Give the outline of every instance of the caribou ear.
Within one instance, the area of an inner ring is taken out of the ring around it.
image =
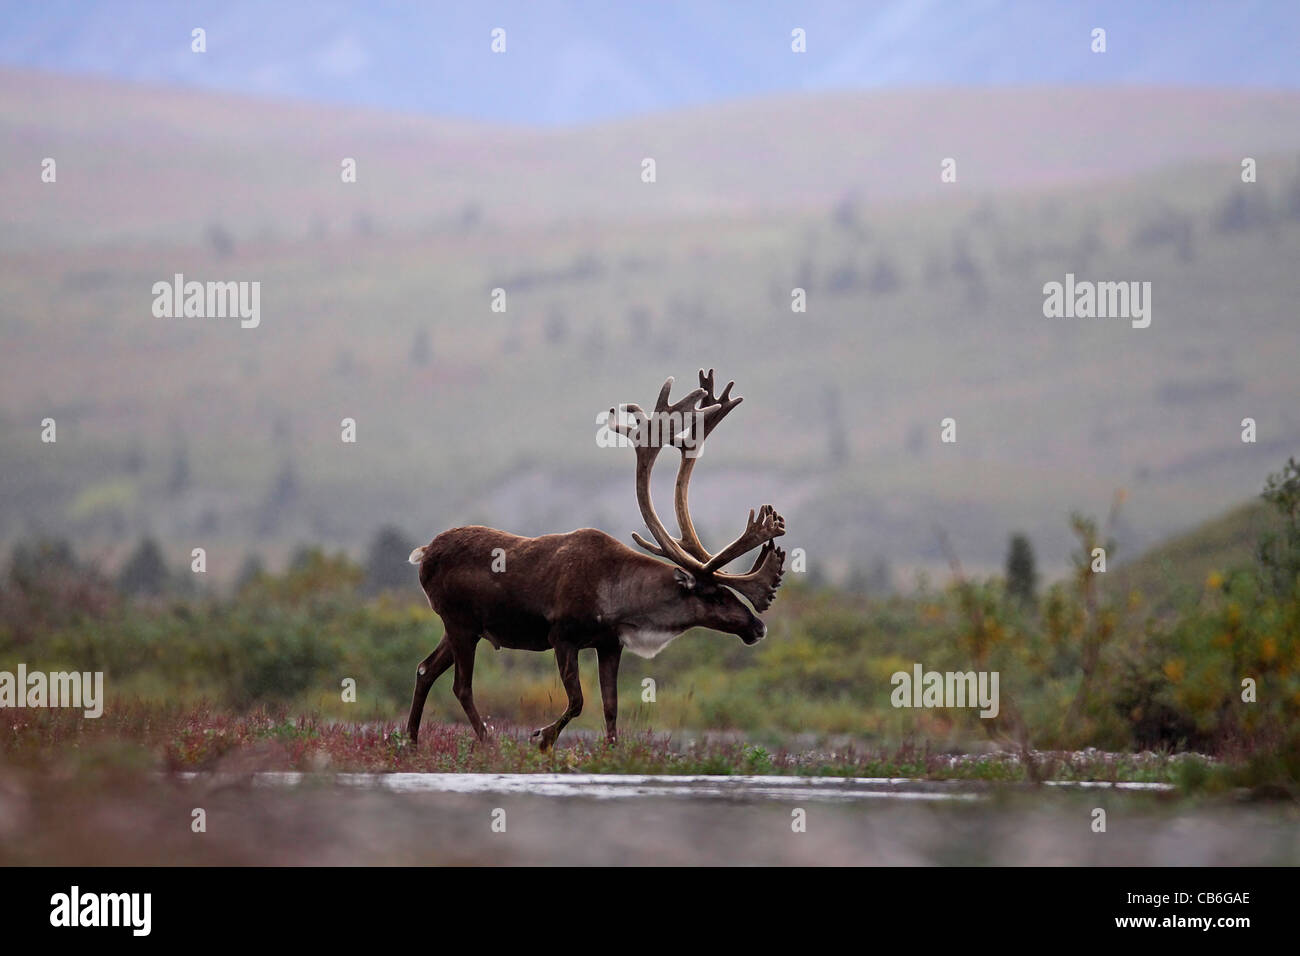
[[[686,591],[693,591],[696,587],[697,582],[694,575],[680,568],[674,569],[674,579],[681,588]]]

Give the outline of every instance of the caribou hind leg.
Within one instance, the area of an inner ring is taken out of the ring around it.
[[[487,739],[486,727],[477,711],[473,698],[472,684],[476,649],[479,637],[475,631],[453,630],[449,628],[448,635],[454,659],[454,671],[453,692],[461,704],[476,735],[481,742]]]

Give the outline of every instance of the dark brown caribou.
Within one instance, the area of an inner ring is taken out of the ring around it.
[[[531,735],[547,750],[584,705],[578,667],[578,650],[596,649],[607,739],[616,740],[617,674],[623,649],[650,658],[687,629],[701,627],[737,635],[749,646],[766,636],[766,625],[736,595],[742,595],[759,614],[769,608],[782,579],[785,554],[772,540],[785,532],[783,519],[769,504],[750,514],[743,533],[719,552],[707,552],[697,534],[688,509],[688,486],[703,440],[742,399],[729,397],[733,382],[715,397],[713,372],[699,371],[700,386],[673,404],[669,400],[673,378],[664,383],[652,414],[633,404],[624,406],[627,422],[611,407],[607,427],[630,440],[636,454],[636,494],[642,517],[657,545],[633,533],[637,545],[671,564],[633,550],[604,532],[592,528],[528,538],[477,525],[447,530],[410,555],[430,604],[443,621],[446,636],[418,668],[406,734],[416,742],[424,704],[432,684],[445,670],[454,667],[453,691],[480,741],[487,732],[473,700],[472,683],[476,646],[484,638],[496,647],[554,652],[569,704],[562,715]],[[663,445],[678,447],[682,455],[676,482],[675,507],[680,537],[672,537],[658,516],[649,495],[652,468]],[[755,548],[762,548],[748,573],[728,573],[722,568]]]

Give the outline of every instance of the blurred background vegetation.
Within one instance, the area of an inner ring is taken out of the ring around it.
[[[732,729],[783,740],[799,732],[821,740],[842,735],[886,744],[918,739],[939,748],[1189,750],[1242,759],[1287,759],[1294,780],[1300,705],[1300,467],[1294,459],[1268,478],[1262,498],[1107,573],[1093,573],[1093,547],[1108,547],[1120,499],[1104,525],[1077,513],[1070,519],[1077,544],[1073,574],[1041,586],[1028,536],[1010,536],[1005,575],[967,576],[954,553],[952,583],[936,588],[924,578],[902,593],[867,569],[833,583],[824,575],[794,573],[771,611],[769,638],[752,649],[712,631],[690,633],[653,661],[629,656],[623,665],[621,726],[626,730]],[[0,595],[0,668],[104,670],[110,696],[117,701],[205,702],[236,711],[271,704],[339,719],[401,723],[408,705],[415,667],[441,637],[439,620],[426,606],[406,557],[412,543],[394,528],[377,532],[364,565],[315,547],[300,549],[284,569],[272,572],[251,556],[234,586],[203,586],[204,576],[166,565],[152,540],[144,539],[113,578],[61,541],[28,541],[15,547]],[[480,653],[476,687],[481,711],[511,723],[538,724],[553,719],[564,699],[551,654]],[[988,721],[969,711],[892,709],[890,675],[918,663],[938,671],[997,670],[1001,675],[1001,714]],[[464,718],[446,679],[434,688],[426,715],[459,724]],[[588,700],[598,700],[593,656],[581,670]],[[576,726],[599,729],[599,707],[588,707]],[[657,684],[654,704],[641,701],[641,681],[648,676]],[[356,679],[357,703],[343,703],[340,683]],[[1254,703],[1243,702],[1243,678],[1257,684]]]

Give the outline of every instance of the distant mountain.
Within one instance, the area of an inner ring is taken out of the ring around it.
[[[299,2],[141,0],[94,4],[65,0],[30,3],[7,0],[0,4],[0,64],[212,89],[530,124],[568,124],[779,92],[941,85],[1131,84],[1300,88],[1300,3],[1246,0],[1237,3],[1117,0],[1072,4],[1026,0],[989,0],[979,3],[894,0],[890,2],[594,4],[570,0],[458,4]],[[191,53],[190,34],[195,26],[206,29],[207,53]],[[492,54],[489,34],[497,26],[506,30],[506,54]],[[1107,52],[1091,52],[1092,29],[1107,30]],[[791,52],[791,30],[806,30],[807,53]]]
[[[1117,87],[919,89],[780,95],[557,129],[539,129],[0,68],[0,448],[0,544],[43,530],[108,556],[149,532],[173,561],[203,541],[214,577],[230,580],[251,549],[276,564],[303,541],[361,551],[380,525],[395,523],[417,539],[454,524],[486,523],[528,534],[594,525],[626,539],[639,525],[629,456],[599,444],[597,421],[615,401],[649,402],[669,373],[683,386],[701,366],[735,379],[747,402],[712,443],[691,493],[706,542],[733,537],[748,508],[771,500],[788,519],[789,542],[832,576],[887,560],[901,583],[918,567],[947,574],[940,529],[971,574],[1000,568],[1010,531],[1029,534],[1044,574],[1060,571],[1072,549],[1068,513],[1104,514],[1117,488],[1129,495],[1115,526],[1118,556],[1131,555],[1245,498],[1300,445],[1295,315],[1300,279],[1300,91]],[[1153,324],[1045,318],[1042,288],[1067,276],[1152,283]],[[261,324],[156,316],[154,283],[186,279],[260,283]],[[940,421],[959,420],[960,443],[940,442]],[[359,422],[359,444],[339,441],[344,416]],[[939,181],[943,156],[957,158],[957,182]],[[659,162],[653,187],[639,178],[643,156]],[[44,418],[58,420],[58,445],[40,441]],[[1258,442],[1241,442],[1243,417],[1259,421]],[[1240,161],[1258,160],[1258,182],[1242,182]],[[43,181],[44,158],[57,159],[57,181]],[[492,310],[495,288],[508,292],[508,311]],[[357,182],[342,179],[344,159],[356,158]],[[807,313],[792,310],[794,289],[807,292]]]
[[[213,220],[242,240],[268,232],[301,236],[327,222],[350,229],[360,215],[385,235],[423,233],[465,216],[508,230],[556,222],[657,220],[829,210],[833,206],[960,198],[1113,180],[1168,167],[1213,164],[1235,181],[1240,158],[1300,152],[1300,92],[1112,87],[999,88],[799,94],[720,104],[566,129],[533,129],[263,99],[0,68],[0,155],[0,215],[7,224],[0,248],[163,239],[197,242]],[[49,155],[58,157],[60,189],[34,189],[32,171]],[[358,161],[357,188],[340,189],[338,166],[344,156]],[[940,161],[956,157],[960,189],[940,184]],[[640,182],[640,162],[649,155],[659,164],[653,189]],[[1266,168],[1271,180],[1285,172],[1276,165]]]

